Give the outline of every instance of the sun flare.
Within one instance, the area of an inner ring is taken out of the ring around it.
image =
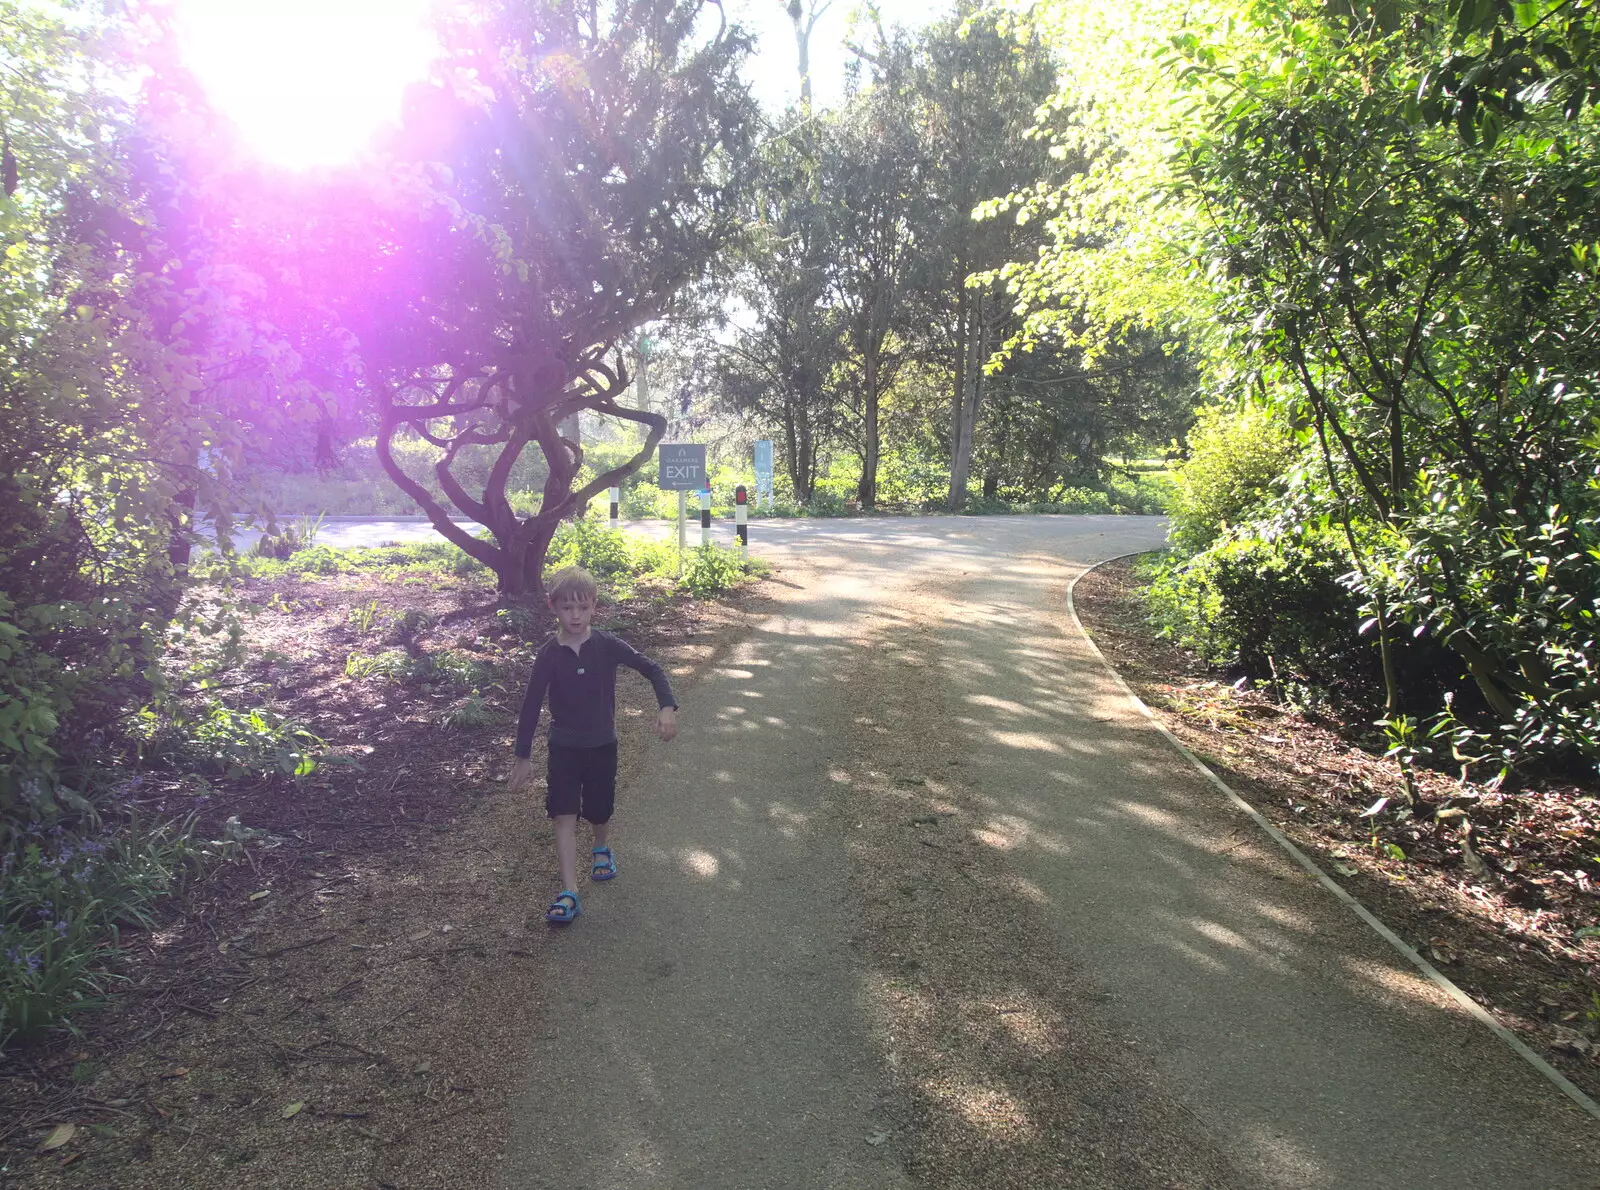
[[[217,109],[235,123],[242,141],[261,157],[287,167],[301,169],[342,164],[363,151],[381,125],[398,121],[403,88],[425,74],[438,49],[428,26],[430,0],[180,0],[179,35],[185,59]]]

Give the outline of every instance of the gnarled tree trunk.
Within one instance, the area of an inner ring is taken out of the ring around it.
[[[399,402],[401,391],[384,391],[377,445],[378,459],[391,480],[414,500],[440,534],[496,573],[498,591],[506,598],[540,595],[545,557],[560,521],[587,506],[589,499],[643,466],[666,431],[666,419],[658,414],[616,405],[615,399],[631,382],[620,359],[613,370],[594,354],[585,361],[585,373],[577,383],[546,399],[520,400],[518,394],[525,391],[509,372],[459,374],[447,382],[418,382],[406,387],[431,391],[433,383],[444,386],[431,402],[413,405]],[[648,426],[644,447],[625,463],[602,474],[578,490],[572,488],[584,460],[579,442],[560,433],[560,424],[586,408]],[[494,541],[483,541],[453,521],[448,509],[428,489],[405,473],[393,457],[393,435],[405,425],[446,452],[434,467],[441,491],[458,512],[488,529]],[[506,489],[514,464],[530,443],[538,445],[549,468],[538,513],[519,518],[508,501]],[[480,497],[465,491],[451,469],[459,451],[468,445],[501,446]],[[447,419],[457,424],[449,437],[431,431],[430,423]],[[486,410],[494,428],[485,428],[479,418]]]

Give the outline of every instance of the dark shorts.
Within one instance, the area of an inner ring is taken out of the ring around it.
[[[607,823],[613,814],[618,761],[618,744],[614,742],[597,747],[577,748],[554,744],[549,745],[547,776],[546,812],[549,817],[577,813],[591,824]]]

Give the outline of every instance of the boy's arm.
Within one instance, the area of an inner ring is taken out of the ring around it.
[[[656,695],[659,708],[676,710],[677,704],[666,673],[658,663],[639,652],[619,637],[612,637],[616,662],[634,669],[650,681]]]
[[[538,724],[542,706],[549,684],[551,666],[545,651],[541,650],[536,658],[520,710],[514,753],[518,759],[527,760],[531,755],[532,743]]]

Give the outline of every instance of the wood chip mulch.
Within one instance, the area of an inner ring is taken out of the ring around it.
[[[80,1037],[58,1035],[7,1050],[0,1064],[0,1186],[149,1190],[214,1186],[458,1188],[492,1183],[510,1108],[527,1074],[525,1046],[542,1037],[542,975],[549,932],[540,917],[550,878],[550,830],[533,797],[506,792],[514,717],[535,648],[554,626],[547,614],[500,616],[493,591],[480,581],[427,574],[364,574],[248,583],[250,662],[230,678],[229,701],[300,720],[328,743],[321,766],[310,777],[226,777],[152,768],[137,794],[152,817],[195,815],[200,839],[223,840],[231,817],[249,832],[246,844],[191,876],[154,931],[124,933],[119,990],[108,1009],[82,1016]],[[762,596],[754,589],[713,604],[657,593],[602,607],[596,621],[659,657],[681,689],[690,689],[723,635],[738,634]],[[469,695],[460,682],[401,682],[345,674],[348,655],[395,650],[477,664],[487,722],[452,720]],[[619,688],[619,733],[636,744],[654,718],[647,686]]]

